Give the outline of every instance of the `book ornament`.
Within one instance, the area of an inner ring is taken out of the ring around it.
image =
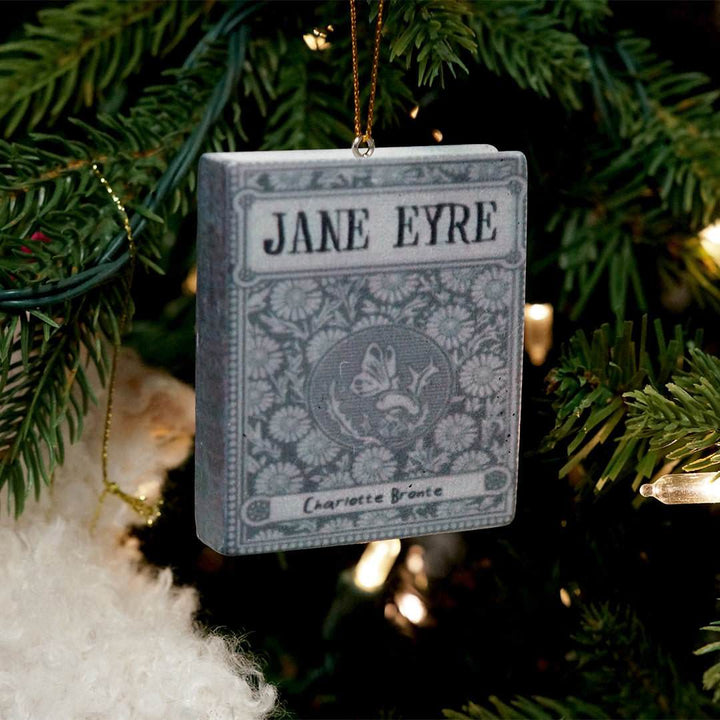
[[[423,148],[379,148],[370,159],[358,160],[347,150],[228,153],[206,154],[201,158],[199,183],[196,515],[198,536],[217,551],[230,555],[322,546],[504,525],[511,521],[515,508],[522,359],[526,224],[526,168],[524,155],[476,145]]]

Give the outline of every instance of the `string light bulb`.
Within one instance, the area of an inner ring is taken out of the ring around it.
[[[437,129],[433,129],[431,133],[432,136],[435,141],[439,143],[442,142],[443,138],[443,134],[441,130]]]
[[[191,295],[195,295],[197,292],[197,267],[193,266],[189,272],[183,283],[182,288],[185,293]]]
[[[367,592],[373,592],[382,587],[401,549],[401,543],[399,539],[389,539],[391,540],[375,541],[368,544],[353,572],[353,582],[360,589]]]
[[[559,594],[562,605],[567,608],[570,608],[572,604],[572,601],[569,593],[566,588],[562,587],[564,588],[560,588]]]
[[[702,230],[699,234],[701,245],[707,254],[720,266],[720,221],[718,221]]]
[[[543,364],[552,345],[553,306],[547,302],[542,304],[526,304],[524,313],[525,321],[525,327],[524,342],[526,351],[532,364],[538,366]]]
[[[427,618],[427,609],[420,597],[413,593],[407,592],[398,594],[395,598],[395,602],[397,606],[399,613],[410,622],[416,625],[420,624]]]
[[[320,51],[327,50],[331,45],[327,38],[329,32],[333,30],[332,26],[328,26],[325,29],[315,28],[309,33],[303,34],[303,39],[309,49],[313,51]]]
[[[663,503],[672,505],[681,504],[720,503],[720,472],[697,472],[693,473],[668,474],[662,476],[653,483],[643,484],[640,488],[640,494],[644,497],[653,497]]]
[[[412,545],[408,550],[407,556],[405,562],[407,568],[411,573],[416,575],[423,572],[425,568],[424,555],[424,549],[419,545]]]
[[[409,114],[410,118],[414,120],[415,119],[417,118],[419,111],[419,105],[416,105],[410,110]]]

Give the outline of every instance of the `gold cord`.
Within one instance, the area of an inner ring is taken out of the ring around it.
[[[374,142],[372,136],[372,129],[374,114],[374,108],[377,85],[384,0],[379,0],[372,62],[367,124],[364,134],[361,125],[360,94],[358,51],[357,46],[357,19],[356,0],[349,0],[351,21],[351,46],[353,77],[354,103],[354,125],[355,139],[352,146],[354,154],[358,157],[370,157],[374,149]],[[364,152],[359,146],[365,144]]]
[[[104,501],[108,494],[114,495],[127,504],[144,519],[148,525],[152,525],[160,514],[160,503],[153,505],[149,504],[144,496],[131,495],[122,490],[117,483],[110,481],[108,469],[108,454],[112,422],[117,370],[117,362],[120,345],[120,336],[113,343],[110,370],[108,381],[108,393],[101,454],[103,491],[100,496],[97,509],[91,525],[92,530],[96,528]],[[128,240],[129,258],[126,274],[127,289],[118,329],[121,336],[129,319],[131,303],[130,293],[136,265],[136,247],[127,211],[96,163],[92,163],[92,170],[111,198],[120,216]]]

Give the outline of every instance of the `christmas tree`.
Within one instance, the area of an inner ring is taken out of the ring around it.
[[[525,365],[518,509],[510,527],[383,545],[390,558],[380,580],[363,584],[359,567],[365,547],[351,546],[227,559],[202,546],[194,535],[191,465],[171,473],[161,510],[110,480],[107,468],[96,483],[103,507],[125,501],[152,523],[136,532],[149,562],[173,567],[176,582],[199,588],[199,623],[243,635],[290,716],[427,718],[712,717],[720,713],[720,667],[712,542],[717,526],[713,480],[720,467],[720,364],[716,316],[720,306],[720,128],[717,53],[720,25],[716,4],[609,3],[603,0],[393,0],[384,8],[375,109],[375,141],[382,146],[479,143],[525,152],[529,170],[527,357]],[[170,2],[78,0],[62,4],[5,3],[7,23],[0,33],[0,473],[5,523],[47,494],[71,444],[81,438],[100,383],[113,388],[120,342],[187,383],[194,377],[194,287],[197,163],[203,151],[350,147],[354,134],[349,6],[336,2]],[[378,3],[358,3],[359,77],[369,79]],[[110,435],[119,429],[97,413]],[[368,82],[359,87],[366,107]]]

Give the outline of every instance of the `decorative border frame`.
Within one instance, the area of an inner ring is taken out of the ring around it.
[[[248,290],[257,280],[257,276],[249,271],[244,240],[247,236],[248,211],[257,197],[301,197],[306,193],[355,191],[361,188],[421,189],[441,185],[471,186],[492,184],[508,186],[516,201],[516,226],[514,250],[504,256],[443,264],[443,269],[496,262],[513,271],[513,297],[518,305],[511,308],[517,330],[509,360],[510,406],[517,409],[518,420],[509,424],[513,452],[508,467],[512,477],[517,475],[519,440],[519,417],[521,396],[524,305],[526,202],[526,179],[525,160],[521,153],[510,152],[440,161],[420,157],[416,160],[374,160],[356,165],[356,160],[347,163],[318,160],[310,170],[304,163],[295,167],[267,162],[256,168],[234,166],[228,167],[227,212],[232,220],[226,230],[230,238],[230,269],[225,274],[230,323],[228,340],[231,351],[227,375],[226,471],[224,507],[225,537],[222,551],[231,554],[246,554],[364,542],[379,539],[502,526],[513,520],[516,501],[516,484],[508,489],[503,507],[467,516],[459,520],[449,518],[397,524],[380,529],[372,527],[362,530],[256,541],[248,540],[239,510],[244,501],[245,465],[245,417],[239,391],[240,361],[245,352],[244,342],[247,325],[246,298]],[[345,271],[312,270],[305,273],[295,271],[261,274],[269,278],[332,275]],[[438,263],[402,263],[402,270],[422,269]],[[349,274],[363,271],[359,266],[346,269]],[[376,272],[383,272],[376,266],[371,267]]]

